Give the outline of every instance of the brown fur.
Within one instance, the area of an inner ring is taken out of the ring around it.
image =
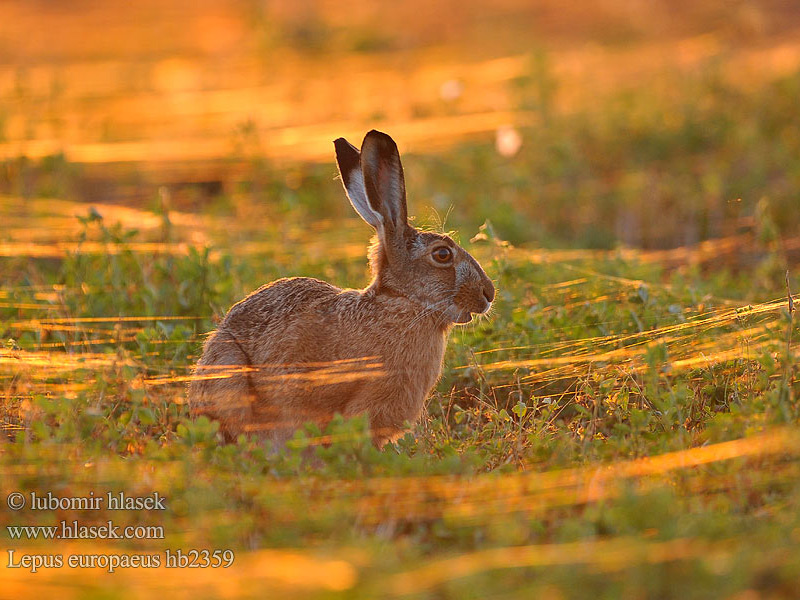
[[[288,439],[299,425],[310,420],[324,427],[337,412],[347,417],[366,413],[377,445],[401,436],[405,422],[415,422],[420,417],[426,397],[440,375],[447,334],[453,323],[470,321],[472,314],[486,312],[494,295],[493,285],[475,260],[446,235],[418,231],[407,223],[403,173],[393,140],[378,132],[369,132],[360,152],[342,140],[337,140],[337,157],[345,188],[356,211],[378,230],[378,239],[369,252],[373,280],[365,290],[342,290],[323,281],[309,278],[280,279],[259,289],[232,307],[216,331],[207,340],[188,394],[193,415],[205,414],[220,421],[223,433],[230,439],[242,433],[256,433],[280,445]],[[453,258],[443,266],[431,254],[443,247],[449,248]]]

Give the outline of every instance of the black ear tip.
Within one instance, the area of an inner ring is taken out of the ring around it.
[[[340,137],[334,141],[335,150],[337,162],[342,172],[348,172],[353,169],[359,167],[359,151],[344,138]]]
[[[373,129],[366,134],[365,139],[369,138],[373,138],[377,140],[388,141],[394,143],[391,137],[387,134],[378,130]]]
[[[387,152],[397,153],[397,146],[394,140],[387,134],[373,129],[367,133],[362,144],[362,151],[366,143],[374,143],[379,150],[383,152]]]
[[[354,152],[358,155],[358,150],[344,138],[340,137],[333,141],[337,154],[341,152]]]

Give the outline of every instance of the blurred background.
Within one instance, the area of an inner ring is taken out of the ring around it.
[[[344,135],[357,145],[370,127],[390,132],[406,157],[412,215],[473,232],[489,216],[500,237],[521,243],[609,248],[620,245],[649,248],[675,247],[736,233],[749,226],[759,200],[766,198],[778,229],[787,230],[799,224],[796,190],[800,181],[800,120],[796,105],[800,92],[800,12],[790,0],[687,1],[608,0],[565,4],[554,0],[360,2],[251,0],[102,2],[88,0],[24,1],[0,3],[0,191],[15,197],[43,197],[141,207],[158,206],[168,195],[170,208],[192,212],[214,210],[248,221],[279,217],[298,220],[351,217],[334,177],[332,139]]]

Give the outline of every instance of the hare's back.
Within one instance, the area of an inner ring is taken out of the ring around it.
[[[233,306],[223,320],[221,327],[236,332],[254,332],[270,325],[281,327],[285,327],[319,305],[328,303],[340,293],[340,289],[326,282],[313,278],[296,277],[277,280],[261,287]]]

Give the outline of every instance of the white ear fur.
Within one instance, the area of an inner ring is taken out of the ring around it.
[[[350,176],[349,183],[345,185],[346,192],[351,204],[359,215],[370,225],[376,229],[381,229],[383,225],[383,219],[382,215],[373,209],[369,204],[364,183],[363,175],[360,169],[355,169]]]
[[[360,152],[343,138],[339,138],[334,142],[336,151],[338,169],[348,198],[355,211],[370,225],[380,233],[383,228],[383,216],[373,209],[368,200],[360,162]]]

